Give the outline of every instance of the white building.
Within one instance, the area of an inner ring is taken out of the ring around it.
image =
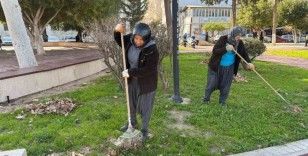
[[[202,29],[202,25],[208,22],[230,22],[231,20],[232,12],[232,8],[229,4],[221,3],[223,4],[215,5],[188,5],[184,7],[183,8],[180,13],[179,17],[180,17],[179,21],[180,29],[180,35],[182,35],[186,33],[190,35],[197,34],[204,32]]]

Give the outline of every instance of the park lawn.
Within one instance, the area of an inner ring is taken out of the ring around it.
[[[272,50],[267,50],[265,54],[270,55],[281,56],[294,57],[299,58],[308,59],[308,48],[307,50],[303,50],[289,49],[270,49]]]
[[[204,86],[206,82],[207,67],[201,62],[208,57],[203,54],[183,54],[179,57],[181,72],[180,83],[181,95],[192,100],[190,105],[179,105],[169,101],[172,91],[163,95],[160,84],[155,102],[154,111],[150,125],[150,130],[154,137],[147,142],[145,146],[136,150],[122,151],[122,155],[212,155],[224,155],[243,152],[269,146],[282,144],[288,142],[308,138],[308,70],[264,62],[256,62],[257,70],[291,102],[301,107],[303,111],[299,113],[295,113],[285,108],[285,104],[252,72],[240,71],[241,74],[247,77],[249,83],[234,83],[228,101],[228,107],[224,109],[218,105],[218,92],[214,92],[210,105],[203,105],[201,100],[204,93]],[[78,151],[85,147],[90,147],[93,155],[101,155],[108,147],[108,139],[120,136],[121,132],[117,131],[126,121],[126,113],[125,98],[115,82],[110,75],[98,79],[92,83],[75,91],[59,95],[56,97],[69,97],[74,99],[78,106],[75,110],[66,117],[58,115],[42,115],[35,116],[28,113],[24,120],[14,119],[22,110],[13,113],[0,115],[0,150],[8,150],[18,148],[26,148],[29,155],[44,155],[55,152]],[[192,114],[185,120],[185,124],[193,126],[193,130],[178,130],[169,127],[176,121],[169,116],[169,111],[184,111]],[[170,60],[166,59],[165,63],[170,73]]]

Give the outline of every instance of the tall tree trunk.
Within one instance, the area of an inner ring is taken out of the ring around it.
[[[297,29],[295,27],[292,31],[293,35],[293,39],[294,43],[298,43]]]
[[[41,33],[42,31],[37,23],[39,22],[37,21],[36,23],[36,19],[32,28],[33,28],[32,34],[33,32],[33,46],[35,50],[38,55],[42,55],[46,54],[45,51],[43,47],[43,42],[42,33]]]
[[[173,42],[172,37],[172,19],[171,4],[171,0],[164,0],[164,8],[166,19],[167,33],[169,40],[170,43],[168,44],[172,45]],[[169,84],[166,71],[164,70],[164,66],[162,62],[162,61],[165,56],[161,55],[160,56],[161,58],[159,62],[159,69],[158,67],[159,72],[159,76],[162,82],[163,88],[164,93],[167,93],[167,90],[169,86]],[[167,49],[171,52],[173,50],[171,49]],[[169,52],[168,53],[169,55]]]
[[[276,43],[276,34],[277,20],[277,10],[278,0],[273,0],[273,18],[272,33],[272,44],[275,45]]]
[[[23,20],[20,6],[18,2],[18,0],[1,0],[1,5],[3,9],[8,27],[10,35],[12,38],[13,42],[13,46],[17,57],[18,63],[20,68],[24,68],[36,66],[38,65],[32,49],[30,39],[28,35],[27,36],[27,31]]]
[[[236,26],[236,0],[232,0],[232,27]]]
[[[165,13],[166,17],[166,23],[169,34],[171,37],[172,31],[172,20],[171,5],[171,1],[169,0],[164,0]]]

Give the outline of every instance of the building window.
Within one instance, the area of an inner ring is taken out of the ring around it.
[[[205,17],[205,9],[202,9],[202,17]]]
[[[215,9],[215,17],[218,17],[218,9]]]

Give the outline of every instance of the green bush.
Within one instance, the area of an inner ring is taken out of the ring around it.
[[[264,43],[261,41],[257,39],[251,38],[247,38],[242,41],[244,41],[244,45],[247,52],[251,60],[253,60],[258,56],[265,52],[266,51],[266,47]]]

